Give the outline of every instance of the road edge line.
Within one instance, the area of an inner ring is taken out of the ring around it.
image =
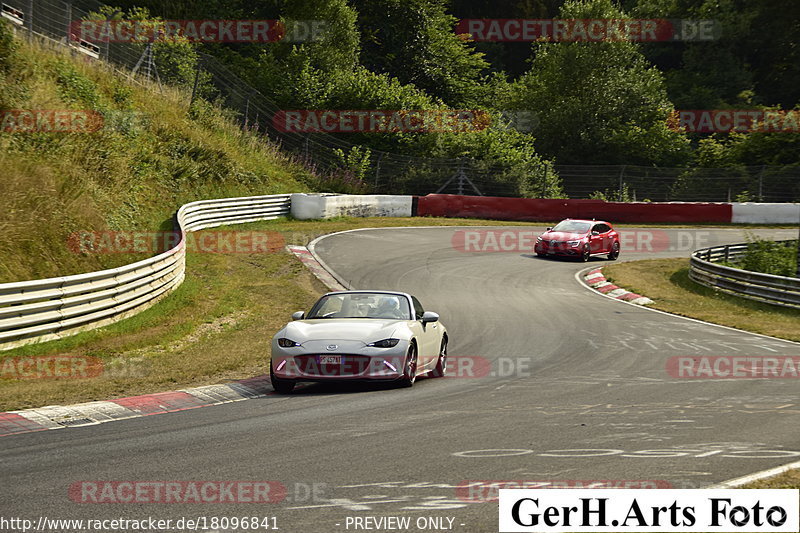
[[[795,462],[761,471],[711,485],[705,488],[714,489],[737,488],[743,485],[751,483],[759,480],[776,476],[791,470],[800,469],[800,461]]]

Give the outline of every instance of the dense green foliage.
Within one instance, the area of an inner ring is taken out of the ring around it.
[[[339,134],[344,140],[380,151],[427,157],[470,157],[489,168],[499,164],[512,175],[520,194],[527,187],[521,182],[538,183],[544,174],[545,160],[557,164],[617,164],[686,167],[700,166],[797,165],[800,161],[800,135],[787,133],[689,134],[670,128],[668,118],[675,109],[768,108],[790,110],[797,106],[800,90],[800,48],[795,41],[800,31],[800,3],[771,0],[748,2],[729,0],[404,0],[213,0],[166,2],[155,0],[115,1],[125,8],[141,5],[163,18],[280,18],[286,21],[316,19],[327,20],[329,31],[320,42],[210,45],[205,46],[282,109],[483,109],[495,115],[506,110],[523,110],[536,116],[536,127],[528,132],[499,127],[496,119],[488,130],[481,133]],[[716,39],[708,41],[629,42],[473,42],[453,30],[460,18],[619,18],[714,19]]]
[[[779,276],[794,277],[797,272],[797,241],[791,241],[787,243],[779,243],[750,236],[748,240],[748,247],[745,253],[734,266],[745,270],[765,273]]]
[[[535,110],[540,118],[537,147],[547,156],[556,158],[561,164],[580,164],[589,161],[616,164],[653,164],[663,166],[679,166],[688,158],[688,143],[684,136],[668,128],[667,119],[673,108],[667,97],[662,74],[649,64],[637,45],[629,41],[620,40],[594,43],[537,43],[531,69],[518,82],[518,91],[514,91],[515,107]],[[563,7],[560,17],[570,19],[620,19],[624,14],[608,0],[599,0],[589,3],[569,3]]]
[[[674,182],[660,184],[660,199],[763,198],[763,177],[768,177],[767,198],[800,198],[800,133],[773,132],[697,133],[681,129],[675,110],[797,110],[800,117],[800,45],[800,2],[725,0],[256,0],[107,0],[107,5],[90,7],[89,19],[279,20],[291,28],[295,22],[320,21],[325,27],[318,39],[289,39],[266,43],[193,43],[184,39],[155,42],[151,47],[163,82],[193,90],[202,99],[234,109],[241,123],[254,128],[249,98],[258,93],[256,128],[266,131],[276,110],[470,110],[486,117],[478,131],[350,132],[277,135],[283,145],[330,179],[330,189],[431,193],[465,163],[491,193],[546,196],[601,193],[612,184],[598,168],[595,184],[574,187],[568,165],[611,165],[668,170]],[[477,19],[598,19],[602,20],[657,19],[662,30],[684,30],[682,20],[713,22],[710,38],[674,38],[662,32],[659,42],[619,39],[571,42],[544,38],[531,42],[483,42],[458,21]],[[209,71],[205,54],[213,55],[232,75]],[[710,193],[707,168],[725,169]],[[144,40],[132,46],[134,58],[148,45]],[[532,117],[527,128],[513,117]],[[85,7],[96,0],[77,0]]]

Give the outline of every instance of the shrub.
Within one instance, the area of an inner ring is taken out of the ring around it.
[[[747,270],[782,276],[793,277],[797,275],[797,241],[791,241],[787,243],[780,243],[761,239],[752,235],[748,235],[748,248],[742,257],[738,262],[737,267]]]

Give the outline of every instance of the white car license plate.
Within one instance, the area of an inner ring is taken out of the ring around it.
[[[319,364],[342,364],[342,355],[319,355]]]

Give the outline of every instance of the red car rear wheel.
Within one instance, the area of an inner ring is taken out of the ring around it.
[[[619,256],[620,250],[620,246],[619,241],[617,241],[612,244],[612,246],[611,250],[608,255],[608,259],[612,261],[616,260]]]

